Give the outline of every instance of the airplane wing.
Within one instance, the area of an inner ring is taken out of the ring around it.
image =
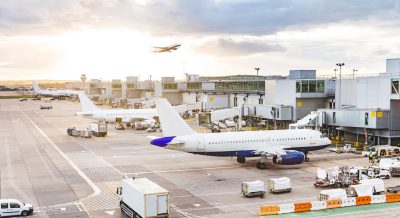
[[[275,155],[279,157],[280,156],[285,155],[287,150],[285,150],[286,146],[269,146],[265,148],[257,149],[258,150],[254,151],[254,154],[261,155],[271,156],[275,156]]]

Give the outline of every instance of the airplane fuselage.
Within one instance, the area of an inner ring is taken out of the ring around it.
[[[306,153],[310,151],[322,149],[327,147],[331,144],[330,140],[317,131],[311,130],[281,130],[259,131],[230,132],[222,133],[197,133],[192,135],[164,137],[164,138],[152,140],[152,144],[174,150],[198,154],[213,156],[233,156],[242,157],[252,156],[255,151],[265,149],[270,147],[271,151],[275,147],[284,147],[285,150],[294,150]]]

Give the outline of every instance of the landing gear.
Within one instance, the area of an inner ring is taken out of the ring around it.
[[[261,162],[258,162],[256,166],[257,166],[258,169],[266,169],[267,167],[267,162],[266,164],[267,160],[267,156],[263,155],[262,154],[260,161]]]
[[[308,152],[303,153],[305,154],[305,162],[309,162],[310,161],[308,157]]]
[[[267,168],[267,164],[264,162],[258,162],[256,166],[257,166],[258,169],[266,169]]]
[[[246,161],[245,157],[237,157],[237,162],[240,163],[245,163]]]

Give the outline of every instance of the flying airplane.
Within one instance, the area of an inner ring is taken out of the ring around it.
[[[238,163],[245,163],[247,157],[262,157],[257,164],[257,168],[262,169],[266,169],[266,165],[267,157],[272,157],[273,163],[286,165],[299,164],[305,160],[309,161],[307,155],[309,151],[319,150],[327,147],[331,144],[330,140],[318,131],[305,129],[287,130],[251,131],[212,133],[198,133],[191,129],[188,125],[171,106],[166,99],[156,99],[156,107],[160,119],[163,137],[152,139],[150,143],[159,147],[197,154],[212,156],[224,156],[237,157]]]
[[[151,121],[155,122],[154,117],[158,116],[157,115],[157,109],[100,109],[83,93],[78,94],[80,101],[81,106],[83,111],[81,112],[76,112],[75,115],[82,117],[96,120],[100,121],[115,122],[119,119],[124,123],[129,123],[137,121]]]
[[[154,47],[152,48],[157,49],[152,52],[159,53],[166,52],[170,52],[178,49],[181,45],[182,44],[174,44],[174,45],[163,47]]]
[[[51,90],[41,89],[36,82],[32,82],[32,86],[34,90],[35,95],[49,96],[57,98],[65,96],[68,96],[76,94],[83,93],[82,91],[68,90]]]

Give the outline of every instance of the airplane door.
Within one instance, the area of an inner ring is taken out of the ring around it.
[[[316,144],[315,140],[313,136],[310,136],[310,145]]]
[[[197,150],[200,151],[204,151],[205,149],[205,145],[202,137],[197,137]]]

